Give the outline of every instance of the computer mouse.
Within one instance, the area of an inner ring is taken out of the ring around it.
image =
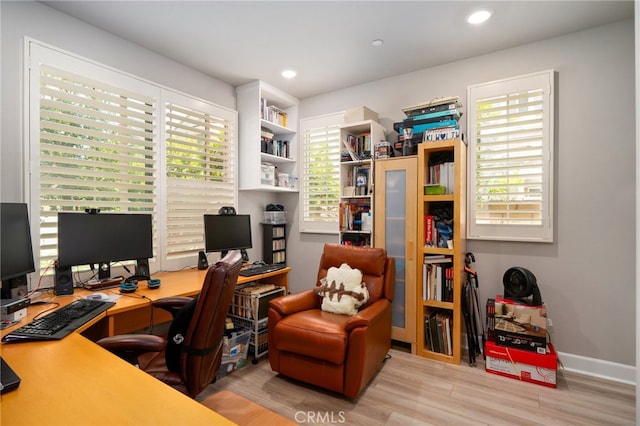
[[[86,298],[95,300],[99,300],[104,301],[109,299],[109,297],[107,294],[99,292],[96,292],[86,296]]]

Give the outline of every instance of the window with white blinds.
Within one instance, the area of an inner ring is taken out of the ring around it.
[[[302,171],[300,195],[302,213],[300,217],[300,231],[314,233],[337,233],[338,229],[339,196],[340,137],[339,125],[343,123],[343,113],[337,113],[328,115],[305,119],[301,120],[300,124],[302,144]]]
[[[224,115],[212,108],[191,108],[168,101],[165,105],[166,129],[165,149],[167,188],[166,204],[167,224],[166,254],[169,259],[184,256],[190,256],[196,251],[204,249],[203,221],[203,213],[215,213],[223,206],[236,206],[234,138],[235,138],[234,114],[228,113]]]
[[[237,139],[237,112],[178,93],[154,84],[52,48],[30,41],[28,47],[28,86],[29,181],[28,196],[32,220],[32,235],[39,236],[39,244],[34,241],[34,255],[42,271],[57,258],[57,212],[62,211],[83,211],[88,208],[98,208],[102,212],[151,213],[154,219],[154,270],[179,268],[195,264],[198,251],[203,249],[203,213],[216,211],[223,205],[237,206],[237,173],[235,168]]]
[[[137,212],[154,213],[156,198],[156,159],[158,155],[154,140],[156,136],[157,105],[153,98],[121,89],[104,83],[43,64],[40,68],[40,132],[39,155],[39,186],[41,253],[39,261],[48,263],[57,257],[57,212],[83,211],[88,208],[96,208],[103,212]]]
[[[469,202],[468,239],[482,239],[545,242],[553,242],[553,146],[554,74],[552,70],[468,87],[469,129]]]

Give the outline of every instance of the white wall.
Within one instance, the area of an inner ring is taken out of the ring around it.
[[[502,275],[510,266],[522,266],[531,270],[536,276],[553,325],[552,341],[558,350],[566,354],[565,360],[583,357],[621,364],[613,367],[626,375],[635,364],[635,286],[634,79],[634,22],[630,20],[375,82],[302,100],[300,117],[309,117],[364,105],[378,112],[387,130],[404,117],[401,107],[443,96],[458,95],[465,102],[467,85],[553,68],[558,72],[557,86],[555,174],[555,240],[554,244],[468,241],[468,249],[475,254],[482,300],[502,293]],[[291,277],[291,287],[312,285],[307,271],[316,269],[321,247],[318,243],[337,240],[337,236],[300,235],[299,239],[289,238],[289,258],[295,267]],[[297,223],[294,219],[292,237],[297,234]]]

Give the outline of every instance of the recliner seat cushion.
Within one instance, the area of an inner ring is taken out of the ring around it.
[[[348,338],[345,328],[350,319],[349,316],[328,313],[318,309],[313,309],[291,315],[278,322],[273,331],[278,351],[290,352],[338,364],[344,363]]]

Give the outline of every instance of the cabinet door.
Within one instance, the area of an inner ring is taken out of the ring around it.
[[[395,287],[392,314],[392,339],[410,343],[412,353],[415,353],[416,333],[416,265],[415,261],[416,249],[415,245],[417,216],[416,186],[417,178],[417,156],[377,160],[375,167],[375,212],[374,216],[375,226],[375,246],[386,248],[388,256],[395,258],[396,268]]]

